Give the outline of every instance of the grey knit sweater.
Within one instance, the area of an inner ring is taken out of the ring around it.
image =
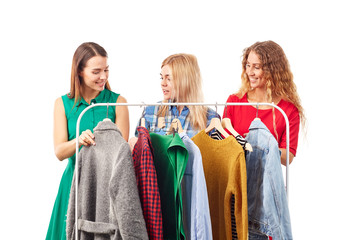
[[[78,195],[78,221],[79,239],[83,240],[92,239],[110,239],[114,240],[127,239],[148,239],[146,227],[141,207],[136,181],[133,163],[130,148],[128,144],[123,138],[119,130],[115,124],[110,121],[101,121],[94,130],[96,145],[82,148],[79,154],[78,171],[79,180]],[[66,231],[68,240],[75,239],[75,173],[71,190],[67,218],[67,224]]]

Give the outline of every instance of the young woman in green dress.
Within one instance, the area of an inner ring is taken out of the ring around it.
[[[54,110],[54,143],[55,155],[61,161],[68,158],[68,163],[61,180],[57,196],[54,205],[46,238],[51,240],[66,239],[66,216],[69,196],[75,165],[76,137],[76,122],[81,112],[89,105],[95,103],[126,103],[126,99],[118,94],[111,91],[110,86],[108,81],[109,69],[107,62],[107,53],[104,48],[97,44],[92,42],[88,42],[80,45],[75,52],[73,58],[71,74],[71,92],[56,99]],[[82,118],[80,124],[80,131],[79,142],[80,146],[88,146],[97,144],[92,131],[98,123],[108,117],[119,127],[123,137],[127,142],[129,134],[129,115],[127,106],[108,106],[92,108],[85,113]]]

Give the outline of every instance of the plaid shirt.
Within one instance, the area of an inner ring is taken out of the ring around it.
[[[132,155],[133,155],[134,164],[138,188],[143,212],[148,234],[150,240],[155,239],[163,239],[163,234],[162,215],[161,208],[160,197],[157,180],[157,176],[155,167],[153,159],[153,150],[151,142],[149,133],[146,129],[142,127],[138,127],[137,130],[139,134],[137,143],[135,144]]]
[[[190,123],[189,114],[189,108],[185,105],[179,116],[179,113],[176,106],[169,106],[169,112],[165,116],[165,128],[158,128],[158,111],[160,106],[149,106],[145,108],[145,109],[141,118],[145,118],[146,128],[150,131],[162,135],[166,135],[169,131],[171,123],[174,118],[178,118],[180,121],[183,129],[186,134],[191,138],[200,131],[193,129]],[[209,107],[207,110],[207,126],[208,126],[212,118],[216,117],[220,119],[220,115]],[[137,129],[134,136],[138,135]],[[141,125],[139,120],[139,122],[137,126]]]

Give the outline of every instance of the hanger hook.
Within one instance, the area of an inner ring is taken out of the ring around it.
[[[175,115],[175,119],[176,118],[178,117],[180,113],[179,108],[179,104],[180,103],[176,102],[177,110],[177,115]]]
[[[216,100],[215,106],[216,114],[218,111],[217,112],[218,109],[218,104]]]
[[[107,111],[106,118],[108,118],[108,112],[109,106],[109,102],[107,102]]]
[[[227,118],[227,103],[225,103],[225,118]]]

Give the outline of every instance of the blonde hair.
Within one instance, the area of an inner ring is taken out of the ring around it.
[[[71,77],[71,87],[70,92],[68,95],[69,98],[75,98],[74,105],[81,101],[82,96],[81,89],[81,85],[83,84],[83,80],[80,74],[86,66],[88,60],[95,56],[107,57],[107,53],[104,48],[97,44],[93,42],[85,42],[78,47],[75,52],[73,58],[72,62]],[[105,89],[111,90],[108,80],[105,85]]]
[[[237,94],[241,98],[248,92],[253,90],[250,86],[250,82],[246,72],[246,67],[248,56],[252,50],[259,58],[261,62],[261,66],[264,73],[264,77],[266,80],[266,84],[267,94],[266,99],[268,102],[272,102],[274,96],[278,96],[287,101],[292,103],[298,109],[302,125],[305,126],[306,120],[303,107],[302,107],[299,95],[298,95],[296,86],[293,80],[293,75],[290,69],[290,65],[286,56],[282,48],[276,43],[272,41],[266,41],[262,42],[258,42],[243,50],[242,69],[242,73],[241,77],[242,81],[242,85]]]
[[[200,71],[197,60],[196,56],[189,54],[181,53],[179,54],[175,54],[168,57],[162,62],[161,68],[165,66],[165,65],[169,66],[172,72],[172,77],[173,95],[171,101],[174,102],[203,102],[202,81]],[[207,112],[207,108],[203,106],[188,106],[189,110],[189,114],[190,122],[194,129],[202,129],[206,128],[207,117],[206,116]],[[161,106],[158,115],[163,117],[169,110],[169,106]]]

